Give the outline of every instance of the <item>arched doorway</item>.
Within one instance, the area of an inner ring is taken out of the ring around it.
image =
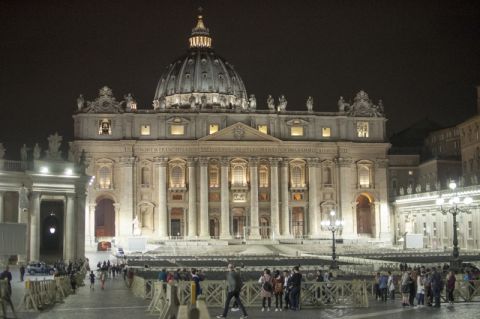
[[[219,219],[216,217],[211,217],[209,220],[209,233],[212,239],[213,238],[218,238],[219,236]]]
[[[63,257],[63,247],[64,231],[63,227],[64,223],[64,205],[63,201],[53,200],[42,200],[40,208],[40,259],[52,261]]]
[[[105,198],[98,201],[95,210],[95,237],[115,237],[115,212],[114,203],[111,199]]]
[[[305,228],[303,227],[305,226],[304,221],[304,216],[305,216],[303,207],[293,207],[292,210],[292,235],[296,238],[302,238],[304,235]]]
[[[373,208],[373,204],[371,199],[363,194],[358,196],[356,201],[357,205],[356,207],[357,219],[357,234],[366,234],[371,235],[373,230],[374,222],[374,215],[372,212]]]
[[[260,235],[262,239],[266,239],[270,238],[270,225],[268,217],[263,216],[261,217],[260,218]]]
[[[244,238],[244,230],[245,226],[247,226],[246,222],[246,218],[245,209],[242,207],[235,207],[237,208],[232,208],[232,228],[233,236],[236,238]]]

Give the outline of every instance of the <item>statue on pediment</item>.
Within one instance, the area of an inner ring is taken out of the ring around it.
[[[129,111],[135,110],[137,109],[137,105],[136,101],[133,97],[131,93],[128,93],[128,95],[124,97],[126,104],[126,111],[131,112]]]
[[[77,103],[78,111],[81,111],[83,108],[85,104],[85,100],[82,94],[81,93],[77,99]]]
[[[287,100],[283,94],[279,97],[279,102],[277,110],[280,112],[283,111],[285,111],[287,106],[288,101]]]
[[[159,108],[162,110],[166,109],[166,98],[163,96],[159,98]]]
[[[133,235],[136,236],[140,236],[141,234],[141,226],[140,222],[138,218],[138,215],[136,215],[132,222],[133,228]]]
[[[399,192],[402,197],[405,193],[405,191],[403,185],[401,188],[400,186]]]
[[[194,95],[192,94],[191,94],[188,101],[189,101],[190,108],[193,110],[197,109],[196,108],[196,99]]]
[[[3,159],[5,155],[6,151],[6,150],[3,145],[4,144],[0,143],[0,159]]]
[[[426,192],[430,192],[431,191],[431,187],[429,182],[427,182],[425,186]]]
[[[29,202],[28,195],[29,197],[29,192],[28,188],[23,185],[20,189],[19,194],[19,208],[22,210],[28,209],[29,207]]]
[[[33,150],[33,156],[34,160],[36,160],[40,159],[41,153],[41,149],[38,143],[36,143]]]
[[[22,162],[24,162],[28,160],[28,149],[26,145],[27,144],[23,144],[23,145],[20,150],[20,157]]]
[[[415,190],[416,193],[421,193],[422,191],[421,184],[417,184]]]
[[[274,100],[272,96],[270,95],[268,95],[267,101],[267,105],[269,110],[275,110]]]
[[[410,185],[412,184],[408,185],[407,190],[407,194],[410,194],[408,195],[412,194],[413,188],[412,190],[412,185]]]
[[[207,97],[204,93],[201,97],[201,108],[204,109],[206,108],[207,104]]]
[[[344,98],[341,95],[337,103],[338,107],[338,111],[341,112],[347,112],[349,109],[349,104],[345,102]]]
[[[68,161],[73,162],[74,162],[74,149],[73,142],[68,142],[69,147],[68,154],[68,158],[67,156]]]
[[[250,110],[256,110],[256,99],[254,94],[251,94],[249,98],[249,106]]]
[[[312,95],[311,97],[310,95],[307,99],[306,103],[306,107],[308,112],[312,112],[313,110],[313,103],[314,103]]]
[[[225,96],[226,95],[221,95],[220,98],[220,107],[222,108],[226,108],[227,104],[227,100]]]
[[[61,158],[61,154],[59,150],[61,144],[62,139],[63,141],[63,137],[58,135],[58,133],[53,134],[55,135],[50,135],[47,139],[49,143],[49,148],[46,152],[46,158],[50,160],[60,160]]]
[[[474,174],[470,177],[472,177],[472,185],[477,185],[478,183],[478,178],[476,174]]]
[[[152,101],[152,106],[154,110],[158,110],[160,107],[160,103],[158,99],[156,99]]]
[[[435,190],[440,191],[441,189],[441,185],[440,181],[437,180],[435,184]]]

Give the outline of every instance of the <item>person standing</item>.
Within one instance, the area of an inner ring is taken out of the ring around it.
[[[249,318],[243,304],[240,298],[240,292],[243,284],[240,277],[239,273],[235,271],[235,268],[233,264],[228,264],[227,269],[228,267],[227,278],[227,296],[223,312],[222,314],[217,316],[216,318],[226,318],[228,311],[231,299],[234,297],[243,314],[240,318],[243,319]]]
[[[266,303],[268,307],[266,310],[270,312],[272,294],[273,292],[273,282],[270,270],[268,269],[264,269],[264,271],[258,282],[261,284],[261,289],[260,294],[262,298],[262,312],[265,310]]]
[[[202,290],[200,285],[200,281],[204,280],[197,274],[197,270],[194,268],[192,268],[191,273],[192,281],[194,281],[196,286],[196,293],[197,299],[199,295],[202,294]]]
[[[408,271],[404,271],[404,272],[401,279],[401,284],[402,302],[402,306],[408,306],[409,304],[410,284],[411,279]]]
[[[379,279],[379,286],[381,299],[383,302],[387,302],[388,281],[388,278],[386,274],[382,274]]]
[[[290,289],[291,287],[289,286],[291,275],[289,270],[284,270],[283,274],[284,276],[284,286],[285,304],[285,310],[288,310],[290,307]]]
[[[295,266],[293,269],[293,274],[290,280],[291,289],[290,293],[291,309],[295,311],[299,310],[300,293],[302,276],[299,271],[299,266]]]
[[[90,289],[93,290],[94,290],[95,278],[96,277],[93,271],[91,271],[89,275],[90,283]]]
[[[391,272],[392,271],[388,271],[388,282],[387,284],[390,297],[391,300],[394,300],[395,298],[395,278]]]
[[[284,278],[281,276],[280,271],[276,270],[274,274],[273,284],[274,288],[275,302],[275,307],[276,305],[275,311],[282,311],[283,305],[283,300],[284,282]]]
[[[5,268],[5,269],[0,275],[0,280],[2,280],[7,279],[8,285],[7,283],[8,291],[9,296],[11,296],[12,292],[11,282],[12,280],[12,275],[10,271],[9,272],[9,268],[8,264]]]
[[[23,282],[24,280],[25,271],[25,267],[24,264],[21,264],[19,269],[20,273],[20,281]]]
[[[424,306],[425,294],[425,272],[424,274],[423,270],[417,278],[417,305],[420,306]]]
[[[453,294],[455,287],[456,279],[455,275],[453,271],[449,271],[447,278],[446,284],[447,302],[448,300],[449,304],[453,304],[454,303],[454,299]]]
[[[437,271],[435,267],[433,267],[432,270],[432,274],[431,285],[433,294],[434,302],[434,307],[440,307],[440,294],[443,287],[443,282],[441,276],[441,274]]]
[[[100,275],[101,289],[104,290],[105,288],[106,272],[105,270],[102,270]]]

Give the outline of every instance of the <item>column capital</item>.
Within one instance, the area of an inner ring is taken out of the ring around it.
[[[269,160],[270,166],[275,166],[276,168],[281,161],[281,158],[273,157],[271,157],[267,160]]]
[[[117,212],[120,210],[120,206],[122,206],[118,203],[113,203],[113,205],[116,213]]]
[[[335,162],[339,165],[337,166],[344,167],[350,167],[350,166],[353,162],[352,158],[339,157],[335,159]]]
[[[280,163],[282,167],[288,167],[289,165],[289,158],[282,158],[281,161],[281,163]]]
[[[228,157],[221,157],[220,160],[221,166],[229,166],[230,162],[230,158]]]
[[[209,158],[207,157],[200,157],[198,159],[201,167],[202,166],[207,166],[209,163]]]
[[[130,166],[134,165],[134,164],[136,161],[136,157],[132,156],[123,156],[125,157],[120,157],[119,162],[121,165]]]
[[[187,166],[189,167],[193,167],[195,166],[198,159],[194,157],[191,157],[187,158]]]
[[[256,157],[250,157],[249,160],[248,165],[251,167],[257,167],[259,163],[259,159]]]
[[[153,160],[157,166],[166,167],[168,162],[168,158],[166,157],[154,157]]]
[[[320,163],[318,158],[308,158],[307,161],[308,166],[311,167],[318,167]]]

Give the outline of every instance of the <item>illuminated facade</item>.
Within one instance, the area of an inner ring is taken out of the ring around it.
[[[266,105],[258,105],[254,95],[247,95],[242,79],[230,64],[214,52],[209,32],[200,16],[189,40],[190,46],[186,54],[171,64],[160,78],[151,109],[138,108],[131,95],[126,96],[124,101],[117,101],[109,87],[102,88],[97,99],[86,103],[80,97],[74,119],[75,149],[77,155],[84,149],[87,157],[87,173],[96,178],[88,190],[86,220],[87,243],[114,237],[122,239],[140,233],[152,240],[186,239],[225,240],[280,240],[329,238],[329,233],[322,231],[320,223],[333,209],[346,222],[341,236],[345,241],[372,240],[390,242],[392,238],[390,214],[387,195],[388,150],[390,145],[386,140],[386,122],[381,101],[375,105],[364,91],[359,91],[351,105],[339,98],[337,112],[322,112],[313,109],[313,98],[308,98],[304,111],[288,111],[286,98],[282,95],[276,104],[270,95]]]

